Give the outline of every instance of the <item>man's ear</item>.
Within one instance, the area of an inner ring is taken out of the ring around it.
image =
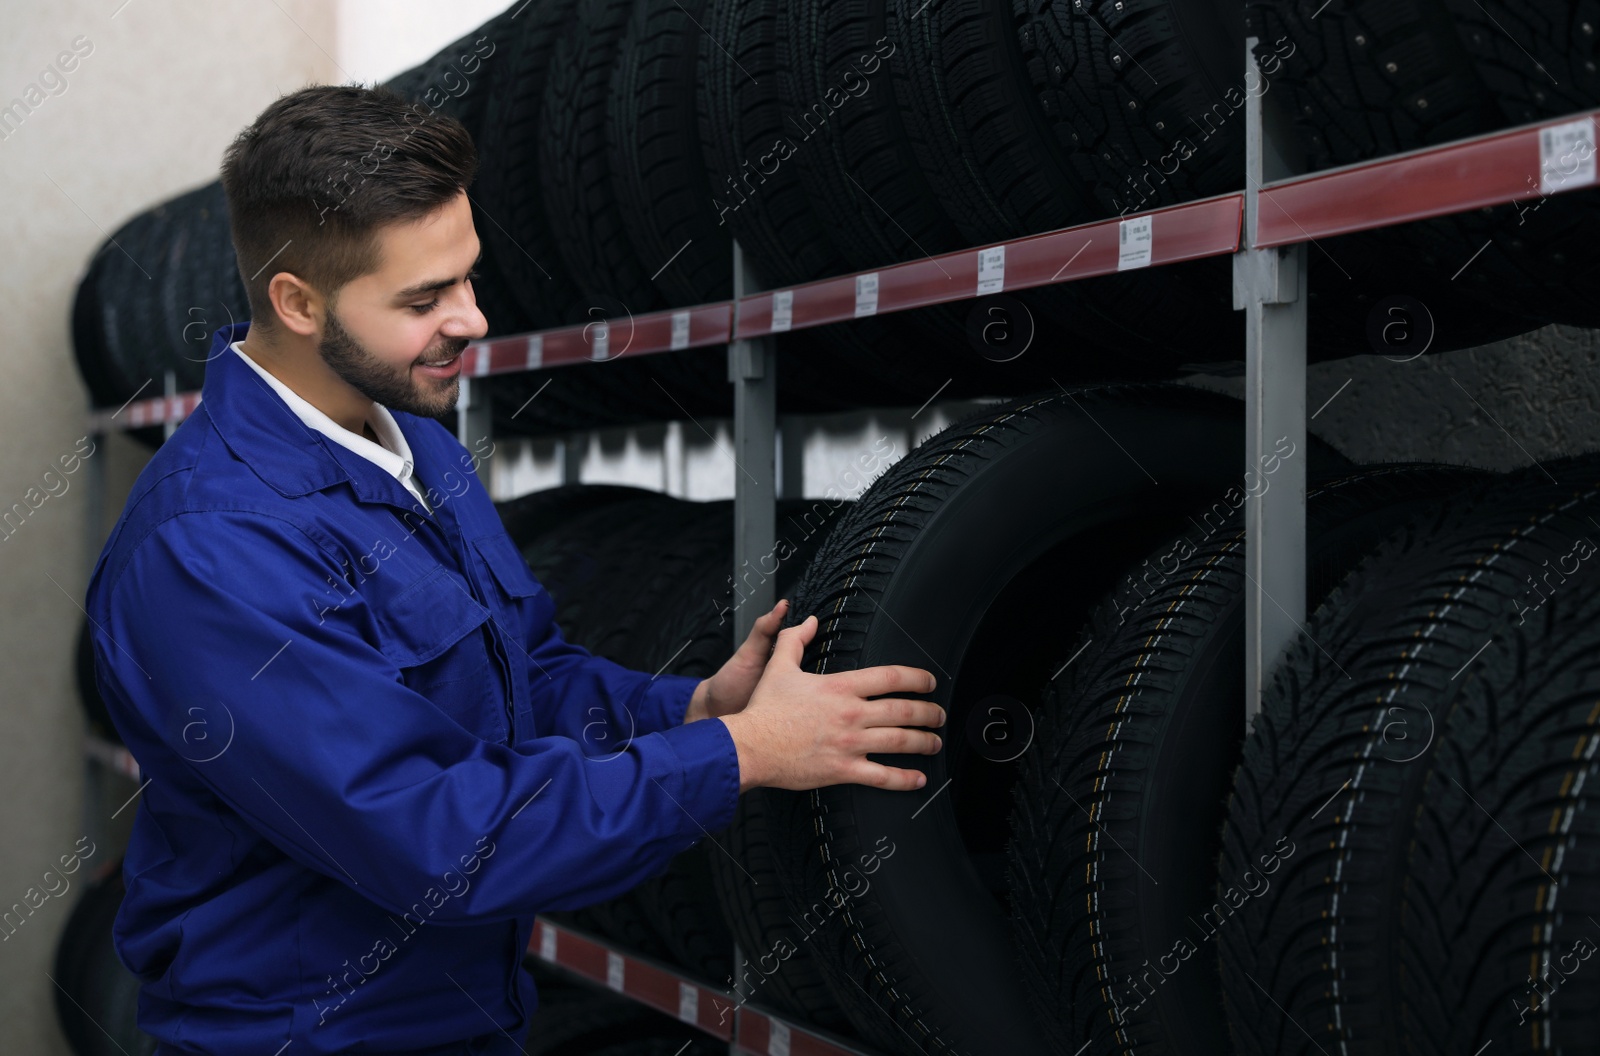
[[[269,280],[268,293],[279,322],[292,332],[304,337],[314,336],[322,330],[328,309],[326,299],[310,284],[292,272],[280,271]]]

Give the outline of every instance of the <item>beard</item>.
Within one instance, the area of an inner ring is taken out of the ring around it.
[[[415,375],[412,369],[392,367],[363,347],[342,327],[335,312],[330,309],[318,351],[325,363],[343,380],[367,398],[388,408],[423,417],[438,418],[454,410],[459,399],[460,371],[441,386],[436,379]],[[461,352],[469,342],[464,338],[447,340],[440,347],[430,350],[418,359],[436,361]]]

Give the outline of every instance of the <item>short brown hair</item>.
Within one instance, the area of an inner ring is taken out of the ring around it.
[[[234,249],[249,301],[253,330],[273,331],[278,322],[266,290],[276,272],[291,271],[335,302],[342,285],[380,268],[376,230],[383,225],[420,219],[471,186],[479,161],[469,133],[457,119],[408,100],[385,86],[311,85],[277,99],[237,136],[224,153],[221,180],[227,200]]]

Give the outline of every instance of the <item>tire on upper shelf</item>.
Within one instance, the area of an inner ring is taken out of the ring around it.
[[[934,698],[949,711],[942,753],[935,756],[880,756],[880,761],[927,772],[926,789],[910,795],[845,784],[796,794],[763,788],[788,889],[802,895],[790,911],[815,931],[809,937],[833,993],[867,1041],[889,1052],[1005,1053],[1045,1051],[1023,993],[1005,909],[1004,838],[1015,759],[985,758],[979,739],[990,707],[999,707],[1016,727],[1027,723],[1052,670],[1061,639],[1077,628],[1123,567],[1184,526],[1186,512],[1221,494],[1236,480],[1244,437],[1242,405],[1227,397],[1168,385],[1108,385],[1048,392],[980,411],[928,439],[887,471],[829,533],[798,588],[787,624],[820,617],[804,666],[820,673],[893,663],[927,668],[939,679]],[[1331,452],[1313,443],[1307,455],[1315,466]]]
[[[1437,804],[1439,781],[1430,776],[1436,743],[1458,743],[1457,719],[1476,679],[1517,692],[1525,655],[1516,650],[1519,609],[1538,606],[1537,580],[1593,530],[1588,518],[1600,510],[1600,457],[1589,455],[1545,462],[1468,491],[1391,537],[1323,602],[1278,666],[1255,720],[1229,799],[1215,908],[1226,1007],[1235,1050],[1241,1053],[1307,1053],[1332,1045],[1352,1054],[1413,1052],[1420,1039],[1403,1043],[1395,1024],[1402,1022],[1406,974],[1418,970],[1406,947],[1438,935],[1406,918],[1419,905],[1408,897],[1407,858],[1419,854],[1425,793]],[[1531,921],[1492,904],[1477,909],[1495,920],[1480,927],[1530,934]],[[1444,1002],[1451,1016],[1475,1017],[1457,992]],[[1492,707],[1516,709],[1516,699],[1496,693]],[[1491,852],[1507,858],[1521,853],[1501,842]],[[1453,843],[1429,845],[1430,853],[1469,847]],[[1425,971],[1444,979],[1449,967],[1435,964]],[[1504,985],[1504,965],[1485,967]],[[1523,973],[1530,962],[1521,957],[1511,971]],[[1529,1028],[1511,1024],[1526,1039]]]
[[[1495,70],[1503,41],[1490,41],[1484,31],[1486,11],[1475,3],[1447,4],[1445,0],[1360,0],[1322,10],[1310,1],[1287,4],[1250,0],[1246,9],[1252,32],[1268,41],[1281,42],[1282,71],[1273,83],[1281,86],[1313,170],[1362,161],[1491,131],[1528,119],[1530,94],[1508,100],[1485,83],[1484,71],[1505,87]],[[1344,237],[1325,243],[1325,251],[1346,270],[1387,258],[1404,262],[1410,273],[1395,278],[1426,303],[1436,319],[1448,319],[1461,306],[1470,313],[1485,313],[1484,337],[1509,336],[1502,331],[1519,317],[1532,326],[1551,321],[1593,326],[1598,319],[1590,294],[1600,254],[1594,250],[1596,225],[1600,225],[1600,194],[1593,190],[1462,213]],[[1545,118],[1600,103],[1600,95],[1579,102],[1594,83],[1590,75],[1577,95],[1544,95]],[[1476,8],[1475,26],[1457,20]],[[1522,74],[1523,81],[1540,75],[1531,69]]]
[[[1056,1053],[1069,1056],[1088,1044],[1100,1052],[1214,1053],[1229,1049],[1218,964],[1207,934],[1191,930],[1211,906],[1226,796],[1244,736],[1245,599],[1243,505],[1249,493],[1238,487],[1198,515],[1192,528],[1158,548],[1105,598],[1070,649],[1046,692],[1033,749],[1026,753],[1014,793],[1008,861],[1016,945],[1028,969],[1022,975]],[[1312,606],[1389,531],[1423,508],[1485,477],[1464,467],[1400,464],[1347,472],[1308,492],[1308,604]],[[1133,985],[1152,966],[1170,977],[1151,996]]]
[[[839,218],[824,217],[809,197],[794,155],[811,148],[785,108],[779,82],[784,64],[783,33],[787,8],[777,0],[706,0],[705,35],[699,48],[699,137],[718,222],[732,229],[763,289],[788,286],[850,272],[850,263],[837,247],[830,231]],[[780,394],[793,387],[840,407],[921,404],[953,376],[939,364],[980,358],[966,346],[959,327],[937,334],[909,332],[907,312],[891,319],[867,317],[777,336]]]
[[[907,60],[887,34],[887,0],[820,0],[778,6],[775,81],[784,122],[780,131],[793,156],[783,164],[793,168],[812,212],[823,219],[838,260],[837,271],[863,271],[968,248],[969,244],[942,210],[914,154],[895,95],[891,67]],[[911,354],[891,348],[892,360],[880,354],[903,388],[953,397],[1025,393],[1045,385],[1058,363],[1052,356],[1009,357],[1026,339],[1005,348],[969,334],[968,318],[1024,328],[1023,322],[989,314],[990,308],[1009,304],[1007,298],[992,297],[897,312],[890,322],[921,348]],[[979,328],[979,334],[998,335],[1000,328]]]
[[[682,244],[649,261],[642,260],[635,242],[635,218],[624,207],[617,187],[638,174],[612,171],[613,148],[619,138],[632,136],[638,106],[662,104],[660,92],[641,98],[627,89],[646,27],[642,19],[650,5],[632,0],[600,0],[580,7],[577,17],[555,43],[540,119],[540,189],[565,270],[580,295],[561,322],[572,324],[612,317],[612,348],[625,344],[628,318],[670,306],[651,278]],[[588,368],[606,400],[594,412],[650,420],[720,414],[732,409],[725,359],[701,348],[644,356],[600,370]],[[668,17],[653,27],[682,43],[698,42],[680,31],[683,20]]]
[[[1090,185],[1073,166],[1045,109],[1056,97],[1033,82],[1022,38],[1028,12],[974,0],[929,5],[918,0],[892,0],[887,31],[905,56],[892,64],[895,94],[913,150],[945,212],[969,246],[1010,239],[1107,218]],[[1017,297],[1030,307],[1046,342],[1069,335],[1088,375],[1080,375],[1072,358],[1061,368],[1074,376],[1104,377],[1102,363],[1114,361],[1122,376],[1159,377],[1178,373],[1179,360],[1237,359],[1244,339],[1243,318],[1232,309],[1228,261],[1216,259],[1171,265],[1136,275],[1118,274],[1019,292]]]
[[[1091,0],[1077,5],[1052,5],[1037,12],[1015,5],[1023,25],[1019,34],[1028,71],[1072,169],[1086,181],[1100,215],[1122,215],[1233,191],[1244,185],[1246,101],[1265,94],[1295,50],[1292,43],[1268,39],[1256,49],[1261,75],[1255,82],[1244,74],[1242,7],[1224,0]],[[1387,349],[1373,345],[1366,331],[1375,304],[1397,293],[1421,298],[1435,320],[1430,348],[1436,352],[1467,347],[1530,330],[1543,321],[1522,313],[1495,310],[1441,278],[1421,285],[1411,258],[1386,230],[1342,240],[1321,240],[1308,256],[1308,357],[1311,362]]]

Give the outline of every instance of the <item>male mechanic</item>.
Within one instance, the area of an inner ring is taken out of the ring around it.
[[[931,692],[931,673],[897,665],[817,676],[798,666],[817,620],[781,630],[785,602],[760,618],[728,663],[708,680],[635,672],[562,640],[550,598],[523,560],[473,471],[477,460],[437,419],[456,406],[462,349],[488,331],[471,286],[480,246],[466,192],[478,164],[468,132],[452,118],[420,114],[388,89],[316,85],[277,99],[225,152],[222,177],[252,320],[216,332],[200,404],[144,468],[95,567],[87,595],[99,684],[117,728],[146,775],[124,865],[127,895],[113,932],[118,956],[143,980],[138,1021],[167,1054],[298,1056],[327,1053],[513,1054],[537,999],[521,960],[538,912],[578,907],[622,894],[733,817],[739,793],[760,786],[800,790],[847,782],[905,791],[923,785],[921,773],[868,761],[867,754],[937,752],[944,711],[931,701],[884,695]]]

